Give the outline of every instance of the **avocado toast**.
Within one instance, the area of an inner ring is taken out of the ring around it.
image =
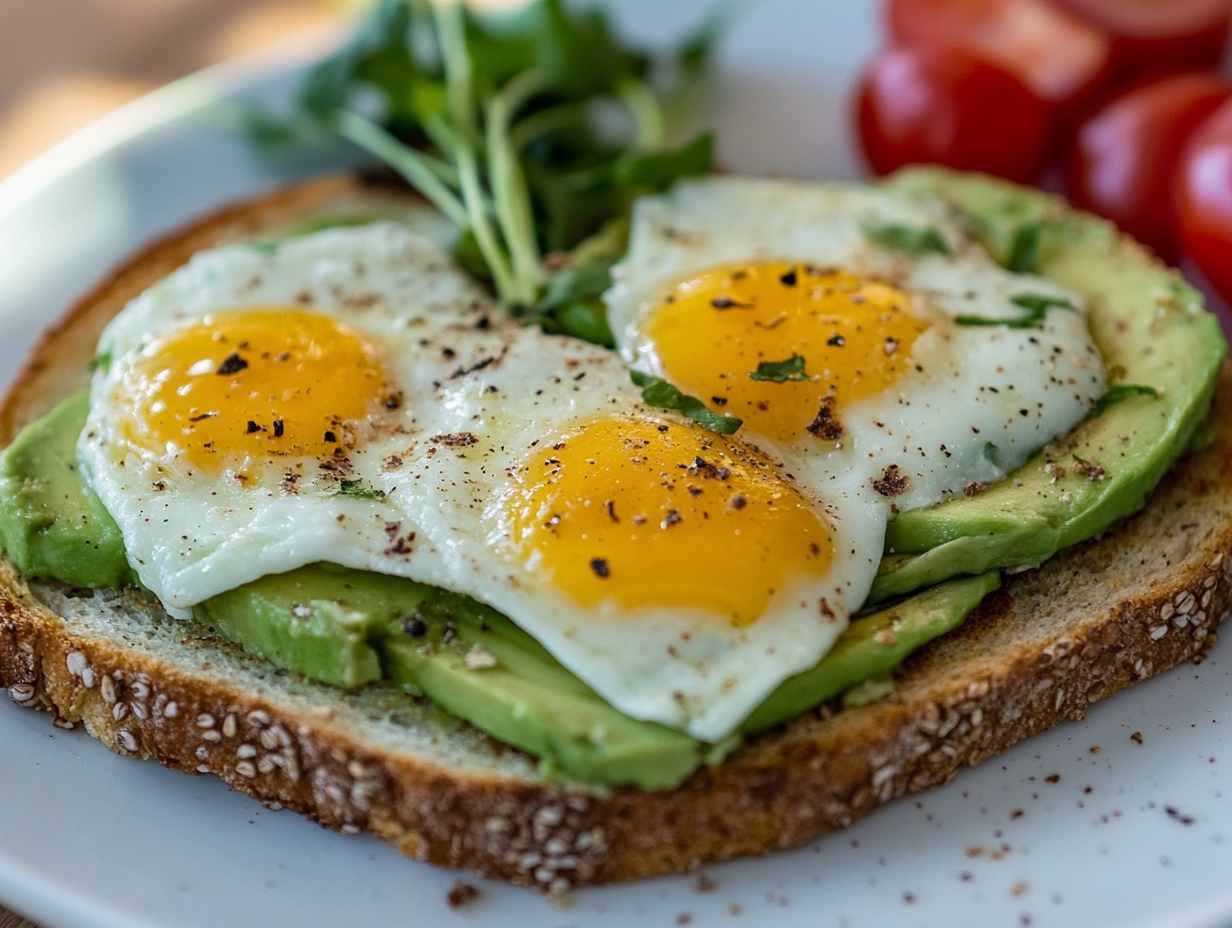
[[[750,741],[717,766],[703,768],[673,790],[574,788],[473,730],[382,683],[354,692],[318,687],[248,656],[206,631],[192,637],[138,592],[92,594],[61,584],[26,585],[9,573],[3,673],[13,698],[79,720],[117,751],[156,757],[170,767],[218,774],[236,788],[309,814],[335,829],[371,829],[411,855],[549,889],[676,871],[699,862],[795,844],[853,820],[887,798],[948,780],[961,762],[974,763],[1063,718],[1081,715],[1087,703],[1204,650],[1227,597],[1220,566],[1229,541],[1218,444],[1179,466],[1155,497],[1179,508],[1155,506],[1097,542],[1064,552],[1038,571],[1012,578],[955,632],[911,658],[889,699],[835,713],[833,704]],[[259,238],[316,216],[398,210],[402,195],[334,179],[221,214],[142,256],[78,308],[35,354],[29,373],[4,407],[5,439],[82,385],[98,329],[127,299],[201,249],[232,238]],[[924,174],[898,182],[948,191],[986,221],[989,242],[1028,221],[1064,215],[1053,202],[986,182]],[[1116,266],[1152,275],[1151,311],[1165,311],[1171,277],[1094,219],[1074,219],[1068,251],[1043,238],[1043,264],[1086,247]],[[1206,395],[1199,389],[1185,408],[1168,412],[1161,468],[1199,431]],[[1080,493],[1112,486],[1119,473],[1110,465],[1106,483],[1074,470],[1073,450],[1066,452],[1064,485]],[[1111,495],[1099,531],[1138,506],[1134,486]],[[1010,561],[991,559],[977,567],[1026,566],[1050,552],[1009,547]],[[891,560],[885,577],[913,563]],[[1189,313],[1181,292],[1172,311]]]

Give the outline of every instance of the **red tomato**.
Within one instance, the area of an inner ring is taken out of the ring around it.
[[[1119,79],[1129,79],[1149,73],[1214,67],[1219,61],[1232,17],[1232,0],[1052,0],[1058,4],[1103,30],[1112,38],[1114,66]]]
[[[958,169],[980,171],[1028,183],[1039,174],[1057,109],[1041,100],[1010,72],[984,59],[960,50],[918,46],[886,49],[873,59],[862,78],[857,100],[858,129],[868,163],[874,172],[884,175],[906,164],[936,162]]]
[[[1195,133],[1185,151],[1178,174],[1175,196],[1183,246],[1213,286],[1225,300],[1232,302],[1232,100],[1221,106]]]
[[[1176,259],[1178,240],[1171,195],[1182,150],[1189,137],[1232,93],[1232,86],[1210,73],[1189,73],[1170,76],[1130,91],[1112,100],[1078,128],[1069,162],[1070,196],[1077,205],[1101,214],[1169,260]]]
[[[1088,96],[1109,74],[1112,45],[1105,33],[1044,0],[890,0],[885,9],[891,35],[897,44],[959,47],[982,56],[1019,76],[1039,97],[1067,108]]]

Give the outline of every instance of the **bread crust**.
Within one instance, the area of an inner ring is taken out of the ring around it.
[[[892,697],[855,710],[811,712],[747,743],[717,767],[701,769],[675,790],[650,792],[628,787],[600,793],[543,780],[524,756],[473,731],[442,733],[442,750],[407,751],[373,740],[341,698],[337,711],[306,695],[317,687],[271,671],[261,685],[220,672],[216,664],[248,660],[231,645],[185,636],[182,656],[84,628],[67,614],[73,592],[57,584],[29,584],[6,559],[0,559],[0,682],[18,704],[51,712],[59,725],[81,724],[117,754],[154,759],[169,768],[215,776],[262,802],[290,808],[338,831],[371,831],[415,859],[548,890],[695,870],[701,863],[792,847],[848,824],[897,796],[948,783],[964,764],[976,764],[1061,721],[1084,717],[1088,705],[1186,660],[1202,660],[1232,602],[1232,437],[1220,434],[1212,447],[1184,459],[1153,494],[1145,510],[1102,538],[1066,550],[1037,570],[1011,577],[961,627],[908,659]],[[271,193],[220,211],[144,249],[74,306],[42,336],[0,407],[0,444],[87,382],[86,366],[102,327],[127,301],[205,248],[266,233],[324,212],[367,205],[415,204],[409,193],[352,177],[329,177]],[[1232,418],[1232,368],[1224,367],[1216,394],[1214,421]],[[130,591],[107,608],[142,610],[167,625],[153,601]]]

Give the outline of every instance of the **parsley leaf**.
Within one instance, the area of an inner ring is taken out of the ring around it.
[[[1099,401],[1091,415],[1098,416],[1112,406],[1133,396],[1143,396],[1156,397],[1160,394],[1156,389],[1147,385],[1127,384],[1118,384],[1110,387],[1105,395]]]
[[[652,407],[676,410],[708,430],[725,435],[734,434],[743,424],[741,419],[714,413],[700,400],[695,397],[683,394],[677,387],[662,379],[635,370],[629,372],[633,383],[643,389],[642,396],[643,402]]]
[[[1010,297],[1010,302],[1015,305],[1029,310],[1033,313],[1043,314],[1049,308],[1060,308],[1072,311],[1078,310],[1069,299],[1041,294],[1021,293]]]
[[[105,372],[109,370],[113,357],[112,352],[106,351],[94,357],[88,364],[88,369],[92,371],[101,370]]]
[[[866,223],[863,227],[864,234],[871,240],[883,246],[913,254],[922,254],[933,252],[947,256],[952,253],[946,241],[935,228],[917,228],[891,223]]]
[[[1029,310],[1027,314],[1015,319],[1005,319],[968,315],[955,316],[955,324],[966,326],[1004,326],[1013,329],[1040,328],[1050,308],[1061,308],[1076,312],[1077,308],[1068,299],[1040,294],[1023,293],[1012,296],[1009,301],[1013,305]]]
[[[1022,274],[1034,273],[1038,266],[1039,250],[1044,224],[1039,221],[1022,223],[1015,230],[1010,245],[1005,266],[1010,272]]]
[[[337,495],[351,498],[369,500],[379,500],[384,498],[384,494],[362,480],[342,480],[339,485]]]
[[[748,373],[749,378],[755,381],[764,381],[778,383],[782,383],[790,381],[805,381],[809,379],[805,371],[805,357],[793,353],[790,359],[780,361],[760,362],[756,371]]]

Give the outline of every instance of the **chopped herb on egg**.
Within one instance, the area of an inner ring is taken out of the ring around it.
[[[663,379],[637,371],[629,371],[634,384],[643,388],[642,399],[649,406],[679,411],[687,417],[708,430],[725,435],[734,434],[744,424],[741,419],[714,413],[700,400],[695,397],[684,394],[676,387]]]
[[[793,353],[790,358],[782,361],[776,361],[760,362],[756,370],[748,373],[748,377],[755,381],[782,383],[792,381],[805,381],[809,379],[805,371],[805,357]]]
[[[1021,223],[1015,230],[1010,243],[1005,265],[1006,269],[1014,273],[1025,274],[1034,273],[1038,266],[1040,243],[1044,225],[1041,221]]]
[[[1028,311],[1026,315],[1013,319],[1002,319],[971,315],[960,315],[955,317],[955,324],[966,326],[995,326],[1002,325],[1013,329],[1040,328],[1050,308],[1058,308],[1076,312],[1077,309],[1069,299],[1041,294],[1022,293],[1010,297],[1009,303]]]
[[[949,256],[952,250],[938,230],[928,227],[918,228],[892,223],[873,222],[864,224],[863,229],[865,235],[871,240],[885,247],[913,254],[936,253]]]
[[[356,479],[357,480],[342,480],[339,485],[337,495],[355,499],[374,500],[384,499],[384,494],[364,481]]]
[[[1107,392],[1099,401],[1092,414],[1098,416],[1112,406],[1133,396],[1144,396],[1155,397],[1159,395],[1156,389],[1148,385],[1126,384],[1119,384],[1110,387]]]

